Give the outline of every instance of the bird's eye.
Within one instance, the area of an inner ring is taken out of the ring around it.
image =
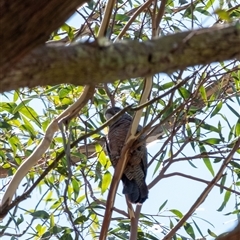
[[[106,113],[105,116],[106,120],[109,120],[113,115],[109,113]]]

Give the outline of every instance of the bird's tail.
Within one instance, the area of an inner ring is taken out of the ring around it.
[[[138,186],[135,180],[134,179],[130,180],[123,174],[122,179],[124,187],[123,190],[123,194],[125,194],[127,195],[130,202],[133,203],[138,203],[142,204],[148,197],[148,189],[146,184],[143,178],[143,181],[141,185],[142,186]]]

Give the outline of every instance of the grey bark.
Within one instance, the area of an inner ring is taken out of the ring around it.
[[[213,62],[239,58],[240,54],[240,23],[224,26],[179,33],[144,42],[132,41],[123,41],[115,43],[101,43],[101,41],[90,43],[81,43],[67,47],[63,46],[58,47],[46,46],[42,46],[34,50],[19,62],[9,71],[0,73],[0,92],[7,91],[24,87],[34,87],[40,85],[54,85],[62,83],[70,83],[78,85],[83,85],[91,83],[96,83],[111,82],[120,79],[143,77],[161,72],[170,72],[183,69],[187,67],[202,64],[207,64]]]
[[[0,10],[1,14],[0,19],[0,44],[1,48],[0,59],[0,72],[9,70],[14,63],[18,61],[30,51],[40,45],[45,43],[49,38],[51,33],[59,27],[72,15],[76,8],[88,0],[73,0],[69,1],[63,0],[43,0],[39,1],[27,0],[22,1],[16,0],[0,0]]]

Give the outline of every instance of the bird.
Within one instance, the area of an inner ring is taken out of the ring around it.
[[[143,134],[134,142],[132,151],[130,149],[130,154],[128,162],[121,178],[123,185],[123,189],[122,193],[125,194],[130,202],[136,204],[142,204],[148,197],[148,188],[146,184],[147,166],[147,155],[148,155],[146,146],[145,135]],[[114,121],[109,124],[109,128],[108,133],[106,137],[106,148],[111,162],[114,168],[115,168],[119,160],[123,146],[124,146],[128,131],[131,126],[133,119],[129,114],[125,113],[118,118]],[[105,116],[106,120],[108,120],[123,109],[116,107],[110,107],[105,112]],[[138,124],[137,133],[138,133],[142,130],[142,126]]]

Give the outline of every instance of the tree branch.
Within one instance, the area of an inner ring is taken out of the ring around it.
[[[50,123],[47,129],[44,137],[40,143],[35,149],[31,155],[23,162],[17,170],[10,182],[4,194],[0,203],[0,219],[2,216],[1,212],[5,212],[5,211],[11,203],[13,196],[16,192],[17,188],[22,180],[28,172],[37,162],[42,156],[48,148],[52,140],[54,134],[58,129],[58,122],[65,122],[69,120],[76,115],[77,112],[83,108],[94,93],[95,87],[90,85],[85,87],[79,99],[73,104],[64,111],[55,119]]]
[[[36,49],[18,63],[15,66],[11,71],[0,73],[0,92],[8,91],[22,87],[33,87],[41,85],[56,85],[62,83],[72,83],[78,85],[83,85],[93,83],[113,82],[117,79],[122,79],[138,77],[144,77],[161,72],[170,72],[184,69],[187,67],[202,64],[206,64],[218,61],[222,61],[236,58],[240,58],[240,53],[239,49],[240,43],[240,29],[239,22],[231,25],[218,26],[212,28],[183,32],[144,42],[134,41],[125,41],[114,43],[109,43],[100,41],[81,43],[66,47],[51,47],[43,46]]]
[[[221,178],[222,174],[225,169],[227,165],[231,160],[233,156],[236,152],[239,147],[240,143],[240,137],[236,142],[232,150],[226,158],[223,163],[218,172],[209,185],[208,185],[189,210],[180,220],[171,230],[163,239],[164,240],[168,240],[172,239],[172,238],[176,232],[185,222],[194,212],[198,206],[199,206],[203,203],[207,196],[214,186],[219,180]]]
[[[2,0],[0,3],[1,14],[0,21],[0,35],[1,33],[0,42],[1,49],[0,68],[0,72],[5,71],[12,67],[12,64],[18,61],[33,49],[40,45],[45,43],[49,38],[51,33],[58,28],[73,14],[76,8],[77,8],[89,0],[74,0],[70,1],[60,0],[44,0],[38,1],[26,0],[22,1],[8,0]]]
[[[220,79],[213,82],[206,87],[206,91],[207,99],[210,99],[213,93],[218,97],[214,100],[219,100],[224,97],[228,97],[228,94],[235,94],[234,90],[234,80],[231,73],[239,71],[239,67],[237,66],[230,70],[230,73],[226,73],[222,75]],[[159,124],[152,127],[146,132],[148,135],[146,141],[147,145],[153,141],[161,137],[164,133],[164,129],[170,130],[173,127],[167,122],[160,125]],[[80,153],[87,155],[87,159],[88,158],[96,157],[96,151],[95,144],[105,145],[105,138],[100,138],[95,141],[86,145],[81,145],[78,149]],[[205,104],[199,93],[197,97],[191,106],[201,109]],[[8,176],[9,168],[4,168],[0,167],[0,178],[4,178]],[[176,89],[181,86],[182,81],[181,83],[175,86],[168,91],[158,97],[160,99],[169,94]],[[71,160],[77,163],[79,160],[79,158],[75,156],[71,156]],[[46,160],[41,158],[38,164],[43,164]],[[153,102],[157,98],[150,100],[149,104]],[[171,118],[170,122],[174,120]],[[186,80],[184,78],[183,82]]]
[[[194,180],[200,182],[204,183],[208,185],[212,184],[210,183],[212,182],[199,178],[189,175],[178,172],[174,172],[169,174],[164,174],[162,177],[162,179],[165,178],[177,176],[179,176]],[[223,185],[219,184],[216,182],[214,185],[220,188],[222,188],[226,190],[236,194],[239,195],[240,195],[240,192],[237,191],[233,189],[227,187]]]

